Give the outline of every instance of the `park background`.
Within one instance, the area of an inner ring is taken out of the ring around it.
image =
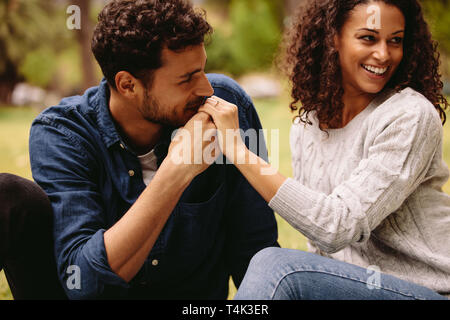
[[[6,172],[32,179],[28,151],[28,136],[31,123],[38,113],[46,107],[57,104],[63,96],[82,94],[86,88],[96,85],[103,76],[90,51],[91,34],[100,10],[109,1],[93,0],[0,0],[0,172]],[[283,31],[289,25],[293,11],[300,3],[309,0],[198,0],[192,2],[206,10],[208,20],[215,30],[207,45],[208,62],[207,71],[227,74],[237,80],[252,97],[263,126],[269,132],[267,139],[270,154],[270,133],[272,129],[279,130],[279,169],[285,176],[292,176],[289,145],[289,129],[294,115],[290,111],[289,85],[287,79],[274,62],[280,56]],[[434,38],[438,42],[441,56],[441,72],[445,84],[444,91],[449,97],[450,63],[450,0],[422,0],[422,4]],[[306,250],[306,239],[278,216],[279,243],[282,247]],[[450,123],[444,126],[444,159],[450,165]],[[0,274],[0,300],[12,298],[3,270]],[[76,29],[76,22],[72,5],[80,7],[80,29]],[[236,290],[230,280],[230,299]],[[450,182],[443,187],[445,192],[450,193]]]

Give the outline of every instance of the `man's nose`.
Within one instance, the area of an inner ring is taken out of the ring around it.
[[[214,91],[209,81],[206,76],[206,74],[203,74],[203,75],[200,80],[199,80],[195,89],[195,95],[200,96],[204,96],[208,97],[213,95]]]

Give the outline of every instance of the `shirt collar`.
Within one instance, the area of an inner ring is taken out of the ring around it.
[[[96,94],[93,97],[92,103],[97,115],[97,125],[103,141],[107,148],[109,148],[116,143],[120,142],[121,140],[119,133],[118,133],[111,114],[109,108],[110,90],[107,83],[105,79],[103,79],[98,87]]]
[[[120,135],[118,132],[113,120],[109,107],[110,90],[106,80],[104,78],[97,88],[97,91],[93,97],[92,103],[97,115],[97,125],[103,141],[107,148],[108,148],[117,143],[123,143]],[[158,167],[167,154],[171,139],[171,135],[175,128],[171,127],[165,127],[161,139],[154,148],[158,161]]]

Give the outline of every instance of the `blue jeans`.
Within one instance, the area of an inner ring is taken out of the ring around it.
[[[375,269],[365,269],[358,266],[298,250],[275,248],[267,248],[258,252],[251,261],[246,274],[235,296],[236,300],[370,300],[423,300],[427,299],[438,300],[446,300],[445,297],[425,287],[404,281],[392,276],[380,273]]]

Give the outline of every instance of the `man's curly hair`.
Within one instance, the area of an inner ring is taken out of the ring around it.
[[[334,45],[334,36],[338,34],[352,11],[356,6],[370,2],[370,0],[314,0],[309,2],[306,7],[300,8],[292,26],[287,33],[287,48],[284,66],[287,70],[292,87],[291,95],[294,100],[289,104],[292,111],[298,111],[301,120],[305,123],[312,124],[308,119],[308,113],[315,110],[320,124],[331,129],[336,122],[341,124],[343,105],[343,91],[338,53]],[[425,96],[436,108],[443,122],[446,120],[445,110],[449,105],[442,93],[443,84],[440,78],[439,70],[439,54],[437,50],[437,43],[433,41],[427,24],[424,19],[420,4],[415,0],[377,0],[398,7],[404,15],[406,23],[403,59],[396,72],[385,87],[399,91],[407,87],[411,87]],[[296,105],[301,104],[300,108]]]
[[[115,75],[120,71],[127,71],[137,78],[142,79],[147,86],[151,83],[153,71],[162,66],[161,52],[164,47],[174,51],[181,50],[189,46],[202,44],[206,36],[212,34],[212,28],[206,20],[204,10],[196,11],[188,1],[180,0],[112,0],[103,8],[98,17],[98,23],[93,33],[92,46],[93,53],[100,66],[109,85],[115,89]]]

